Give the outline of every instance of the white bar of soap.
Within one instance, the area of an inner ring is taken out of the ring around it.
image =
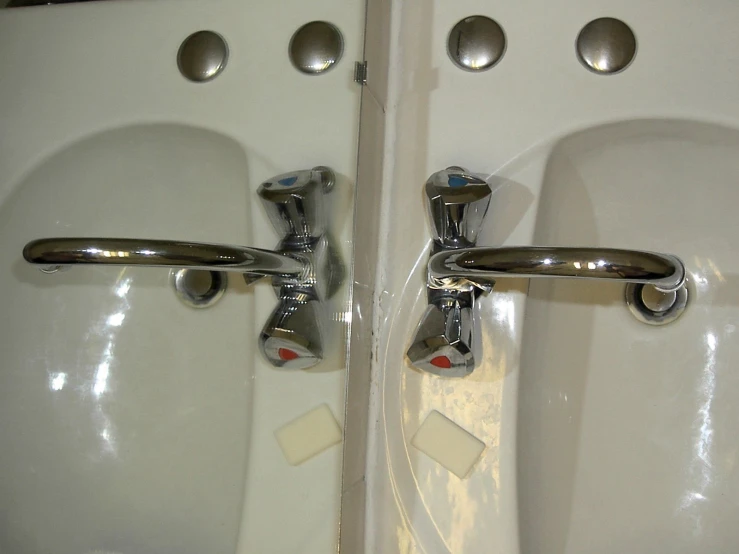
[[[341,428],[327,405],[323,404],[288,423],[274,432],[279,445],[286,459],[290,465],[297,465],[302,463],[330,447],[341,442],[342,438]]]
[[[465,478],[480,457],[486,446],[483,442],[437,411],[431,411],[412,439],[411,444],[460,478]]]

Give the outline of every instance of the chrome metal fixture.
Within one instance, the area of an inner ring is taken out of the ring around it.
[[[34,240],[26,245],[23,251],[24,258],[31,263],[42,265],[42,270],[56,269],[66,265],[111,265],[180,268],[209,271],[216,269],[220,271],[234,271],[262,276],[276,276],[284,278],[299,278],[309,271],[307,260],[292,257],[276,252],[248,247],[164,240],[104,238],[86,238],[47,238]]]
[[[192,34],[183,41],[178,51],[177,60],[179,69],[183,76],[192,82],[204,82],[212,80],[222,72],[226,65],[228,58],[228,48],[224,38],[215,32],[207,30],[202,30]]]
[[[539,247],[530,246],[526,247],[504,247],[467,249],[456,252],[445,252],[431,257],[428,267],[428,281],[430,287],[440,289],[468,288],[472,286],[491,291],[495,280],[502,277],[599,279],[652,285],[659,290],[673,292],[681,287],[685,279],[685,270],[681,261],[675,256],[642,251],[601,248]]]
[[[193,269],[180,269],[171,271],[170,280],[177,296],[185,305],[195,308],[205,308],[213,306],[224,294],[228,285],[228,277],[225,271],[205,271]]]
[[[289,58],[294,67],[302,73],[315,75],[324,73],[338,63],[343,53],[343,38],[337,27],[325,21],[313,21],[302,26],[293,34],[288,47]]]
[[[447,42],[447,51],[450,58],[457,67],[468,71],[477,72],[489,69],[498,63],[504,55],[506,47],[506,39],[503,29],[496,21],[484,16],[477,15],[465,18],[458,22],[450,31]]]
[[[651,325],[658,326],[665,325],[678,319],[684,312],[689,299],[689,291],[687,284],[673,291],[663,291],[651,285],[628,283],[625,290],[625,300],[630,311],[638,321]]]
[[[451,377],[461,377],[471,373],[475,365],[473,351],[473,308],[480,289],[461,281],[456,286],[445,289],[427,286],[428,304],[407,354],[412,364],[421,369],[439,375]],[[488,208],[492,191],[484,180],[458,167],[451,167],[430,176],[425,185],[426,200],[434,237],[431,257],[448,252],[462,251],[475,245]]]
[[[261,184],[258,193],[273,225],[283,237],[275,251],[249,247],[164,240],[104,238],[44,238],[27,243],[22,253],[27,262],[40,265],[42,270],[48,271],[71,265],[113,265],[159,267],[212,272],[240,272],[249,283],[269,276],[280,301],[260,334],[259,345],[266,358],[275,366],[289,368],[309,368],[323,359],[324,302],[338,290],[344,275],[343,266],[329,238],[324,196],[334,185],[335,175],[328,167],[322,167],[282,174]]]
[[[591,71],[598,74],[613,74],[622,71],[628,67],[635,57],[637,47],[635,35],[629,26],[622,21],[614,18],[604,17],[592,21],[583,27],[576,40],[576,50],[579,59],[584,66]]]
[[[475,300],[482,293],[492,291],[496,279],[508,277],[541,278],[569,278],[611,280],[651,287],[669,294],[676,291],[679,298],[685,288],[685,268],[680,259],[671,255],[640,251],[603,248],[539,247],[532,246],[512,247],[474,247],[493,193],[485,180],[458,167],[451,167],[431,175],[425,186],[427,205],[434,233],[434,243],[427,270],[427,296],[429,304],[423,316],[407,353],[409,359],[415,367],[441,376],[460,377],[470,374],[475,366],[473,345]]]

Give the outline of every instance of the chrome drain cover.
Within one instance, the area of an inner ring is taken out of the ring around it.
[[[628,283],[625,290],[625,299],[630,311],[639,321],[651,325],[667,325],[681,316],[687,305],[689,296],[687,281],[677,291],[669,292],[664,292],[651,285]]]
[[[226,272],[186,269],[180,269],[171,273],[171,282],[179,299],[185,304],[194,308],[206,308],[211,306],[222,297],[227,287],[228,279]]]

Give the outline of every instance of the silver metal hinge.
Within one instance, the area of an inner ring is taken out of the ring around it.
[[[354,77],[354,81],[359,84],[364,85],[367,83],[367,61],[362,61],[360,62],[355,62]]]

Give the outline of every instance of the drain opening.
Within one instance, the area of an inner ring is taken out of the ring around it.
[[[200,270],[183,269],[173,272],[171,280],[177,296],[182,302],[191,307],[198,308],[203,308],[210,307],[222,297],[227,287],[228,279],[227,274],[223,272]]]
[[[632,314],[641,322],[652,325],[665,325],[674,321],[681,316],[687,306],[689,295],[686,282],[677,291],[669,292],[664,292],[651,285],[628,283],[625,290],[625,296],[626,302]]]

